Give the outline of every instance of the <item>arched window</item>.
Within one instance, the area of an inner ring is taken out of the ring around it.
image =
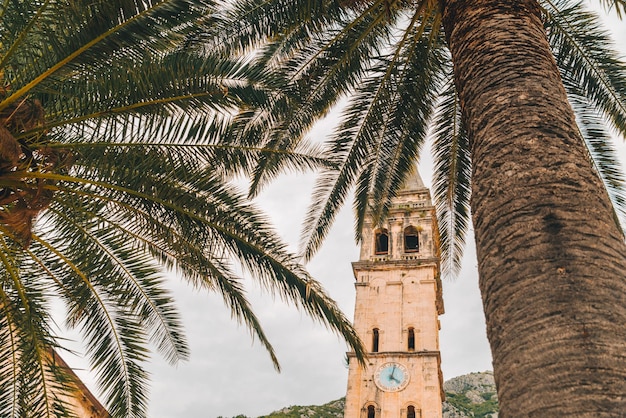
[[[408,406],[407,411],[407,418],[416,418],[415,406]]]
[[[375,237],[375,254],[377,255],[388,254],[389,250],[389,238],[387,229],[383,229],[376,232]]]
[[[369,405],[367,408],[367,418],[375,418],[375,408],[373,405]]]
[[[372,352],[378,352],[379,350],[379,330],[378,328],[374,328],[372,334]]]
[[[408,350],[411,351],[415,350],[415,334],[414,327],[413,329],[412,327],[408,329],[408,333],[407,346]]]
[[[418,230],[412,226],[407,226],[404,231],[404,252],[419,252],[419,245]]]

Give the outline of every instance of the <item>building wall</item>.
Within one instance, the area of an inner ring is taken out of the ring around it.
[[[353,263],[356,293],[354,326],[370,352],[366,367],[362,368],[349,352],[349,373],[345,413],[346,418],[368,418],[367,405],[375,406],[376,418],[394,418],[407,417],[407,409],[411,404],[415,409],[416,417],[431,418],[441,418],[443,397],[438,335],[439,327],[438,315],[443,313],[437,244],[436,222],[428,191],[419,180],[417,189],[402,191],[394,201],[386,222],[380,225],[374,225],[368,220],[364,225],[360,261]],[[377,386],[375,381],[376,369],[389,362],[396,362],[406,367],[409,373],[409,382],[402,390],[384,391]],[[404,232],[409,225],[418,229],[419,251],[405,251]],[[376,233],[384,230],[388,233],[389,241],[388,252],[384,254],[376,253]],[[414,348],[408,348],[409,328],[414,328]],[[378,351],[374,352],[374,329],[379,330]]]
[[[51,352],[50,356],[52,361],[67,375],[68,379],[69,393],[61,393],[55,394],[61,399],[72,409],[72,413],[78,418],[106,418],[110,417],[108,412],[61,357],[56,352]]]

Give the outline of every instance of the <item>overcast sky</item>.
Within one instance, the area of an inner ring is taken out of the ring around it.
[[[219,297],[205,292],[196,292],[172,279],[172,287],[182,314],[191,349],[191,360],[176,367],[169,366],[157,355],[148,367],[153,379],[148,416],[158,418],[198,418],[223,416],[230,417],[240,414],[256,417],[289,405],[321,404],[345,396],[347,382],[347,369],[344,362],[346,346],[339,338],[301,313],[251,286],[250,298],[263,326],[276,351],[283,370],[277,374],[264,348],[253,340],[245,328],[235,323]],[[446,313],[441,318],[440,344],[444,379],[475,371],[491,370],[491,360],[478,288],[473,236],[469,236],[461,275],[454,281],[444,281],[444,301]],[[354,281],[350,263],[358,260],[358,251],[353,238],[353,218],[349,204],[339,215],[325,244],[307,268],[321,283],[351,319],[354,307]],[[304,217],[313,183],[312,175],[289,175],[281,178],[263,193],[258,202],[271,218],[281,236],[296,250],[301,223]],[[626,22],[613,21],[612,26],[615,39],[623,50],[626,42]],[[431,165],[429,159],[423,158],[419,170],[426,185],[431,183]],[[320,135],[327,131],[327,126],[323,125],[315,131]],[[626,162],[626,149],[621,145],[621,154]]]
[[[182,308],[192,353],[192,360],[174,369],[158,362],[155,372],[150,417],[214,417],[220,415],[231,417],[240,413],[255,417],[292,404],[321,404],[344,396],[347,382],[347,369],[344,364],[345,344],[322,326],[314,323],[295,309],[258,292],[252,295],[254,306],[267,333],[277,352],[282,368],[281,374],[275,372],[267,355],[259,343],[252,343],[245,328],[235,325],[218,297],[177,287],[176,295],[183,303]],[[445,379],[466,373],[491,369],[491,360],[484,330],[484,321],[478,289],[473,249],[472,245],[468,250],[465,266],[459,280],[444,283],[444,303],[447,311],[441,318],[441,332],[442,366]],[[308,267],[312,275],[321,282],[351,319],[354,307],[354,289],[351,262],[358,260],[358,249],[354,242],[350,207],[342,212],[324,246]],[[262,196],[262,205],[271,215],[280,233],[290,242],[297,243],[300,227],[308,202],[312,180],[307,176],[290,176],[282,179]]]

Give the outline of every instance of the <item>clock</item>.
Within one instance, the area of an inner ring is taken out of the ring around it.
[[[377,368],[374,375],[374,380],[377,387],[383,391],[392,392],[403,390],[408,385],[410,376],[407,368],[402,364],[395,362],[387,362]]]

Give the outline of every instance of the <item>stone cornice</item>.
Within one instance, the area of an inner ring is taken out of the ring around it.
[[[370,270],[389,270],[401,268],[412,269],[418,267],[438,267],[438,260],[434,257],[426,257],[424,258],[405,260],[378,260],[374,261],[366,260],[354,262],[352,264],[353,270],[355,273],[355,277],[357,271]]]
[[[376,353],[371,352],[367,354],[367,358],[374,358],[405,357],[435,357],[440,358],[440,351],[434,350],[425,350],[421,351],[415,351],[411,352],[401,351],[397,351],[375,352]],[[355,358],[356,356],[354,352],[351,351],[346,353],[348,358]]]

